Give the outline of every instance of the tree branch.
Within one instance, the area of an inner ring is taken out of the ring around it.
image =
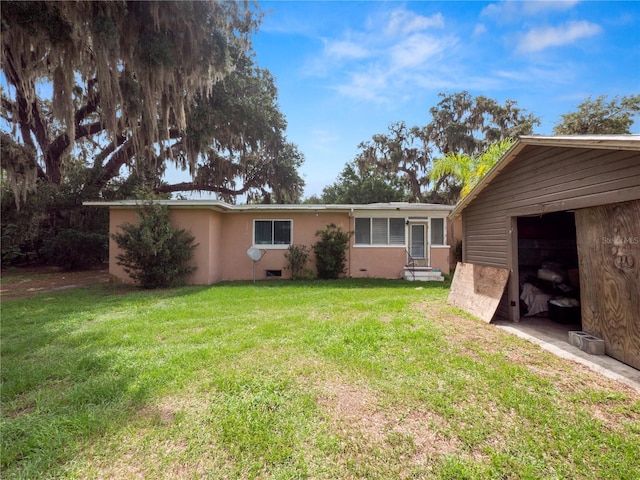
[[[121,144],[104,167],[104,171],[103,175],[105,184],[110,180],[118,175],[120,168],[133,156],[134,152],[132,143],[130,139]]]
[[[76,130],[75,139],[76,141],[83,138],[87,136],[94,135],[104,130],[104,125],[98,121],[88,125],[77,125]]]
[[[91,101],[88,100],[86,105],[80,108],[75,114],[74,119],[75,117],[76,128],[78,128],[83,120],[84,120],[91,114],[96,112],[99,104],[99,94],[96,94]],[[87,98],[89,98],[89,92],[97,82],[96,77],[88,81],[87,90]]]
[[[220,186],[208,185],[202,185],[195,182],[182,182],[175,184],[164,184],[154,189],[156,193],[170,193],[182,191],[204,191],[222,194],[232,196],[240,195],[245,193],[255,186],[249,183],[245,183],[241,189],[232,189]]]
[[[9,112],[13,112],[15,109],[15,103],[9,99],[4,95],[2,95],[1,98],[1,104],[2,108]]]

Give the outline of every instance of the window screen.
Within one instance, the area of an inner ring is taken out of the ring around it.
[[[431,218],[431,245],[444,245],[444,218]]]
[[[405,245],[405,220],[401,218],[389,218],[389,245]]]
[[[355,244],[361,244],[368,245],[371,243],[370,220],[369,218],[355,218]]]
[[[388,244],[388,222],[387,218],[372,218],[372,244],[384,245]]]
[[[254,240],[254,244],[259,245],[287,245],[291,244],[291,220],[254,220],[254,229],[255,235]]]
[[[269,221],[255,220],[255,244],[272,244],[272,240],[273,222]]]
[[[405,218],[355,218],[355,245],[394,245],[405,246]]]
[[[274,228],[273,226],[274,234],[274,239],[273,243],[276,244],[283,245],[283,244],[287,245],[291,243],[291,221],[274,221]]]

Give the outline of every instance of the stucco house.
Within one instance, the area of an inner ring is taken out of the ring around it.
[[[590,135],[586,136],[522,136],[472,191],[452,211],[451,220],[462,221],[462,259],[464,263],[509,270],[508,281],[495,315],[517,322],[524,316],[546,315],[564,320],[563,312],[575,312],[583,330],[604,340],[606,354],[640,369],[640,135]]]
[[[346,277],[405,278],[412,280],[437,280],[449,272],[450,256],[447,218],[453,206],[433,204],[387,203],[363,205],[231,205],[221,201],[205,200],[156,200],[168,207],[171,222],[178,227],[190,231],[198,244],[192,263],[198,267],[187,279],[187,283],[205,285],[226,281],[277,278],[290,278],[284,255],[290,245],[305,245],[309,247],[318,241],[317,231],[330,224],[341,225],[344,230],[353,232],[348,248]],[[108,207],[110,211],[110,234],[115,233],[124,222],[136,223],[138,201],[119,201],[115,202],[84,202],[88,206]],[[120,248],[110,239],[109,254],[109,272],[123,282],[131,283],[131,279],[116,260]],[[256,263],[247,255],[250,248],[259,249],[262,255]]]

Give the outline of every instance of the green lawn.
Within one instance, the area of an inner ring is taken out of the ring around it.
[[[138,291],[107,285],[41,294],[29,299],[2,301],[2,425],[2,478],[259,478],[290,479],[495,478],[640,479],[640,394],[578,365],[552,356],[536,346],[469,317],[446,305],[447,285],[423,285],[403,281],[343,280],[337,281],[238,283],[157,291]]]

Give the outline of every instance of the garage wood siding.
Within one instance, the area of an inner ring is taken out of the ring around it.
[[[532,205],[540,205],[593,196],[614,191],[622,193],[631,190],[638,191],[640,179],[640,153],[627,151],[613,152],[606,152],[595,150],[580,150],[580,155],[575,152],[567,152],[563,155],[554,155],[550,152],[548,157],[530,156],[521,157],[508,165],[502,173],[480,195],[486,202],[501,206],[505,210],[514,210],[523,209]],[[600,203],[594,199],[593,205]]]
[[[510,268],[508,248],[509,228],[509,216],[532,214],[576,208],[570,204],[580,202],[580,208],[636,198],[640,198],[640,151],[617,151],[539,146],[528,146],[465,208],[463,216],[464,262],[506,268]],[[497,315],[508,316],[507,296],[505,294],[498,308]],[[621,198],[613,201],[613,196]]]

